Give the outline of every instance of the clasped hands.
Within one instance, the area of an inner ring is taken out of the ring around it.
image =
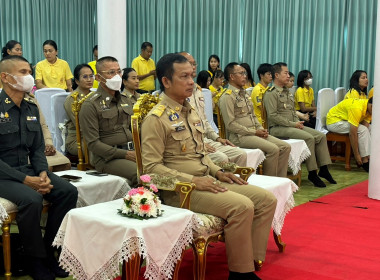
[[[264,138],[264,139],[268,137],[269,133],[267,130],[268,129],[258,129],[257,131],[256,129],[255,135],[259,137]]]
[[[225,182],[231,184],[235,183],[240,185],[244,185],[248,184],[247,182],[239,177],[235,176],[233,173],[229,172],[223,172],[219,170],[215,175],[215,178],[210,177],[208,176],[198,177],[194,176],[191,182],[195,184],[195,189],[201,191],[207,191],[215,193],[228,191],[228,189],[220,184],[220,182]]]
[[[39,193],[43,195],[50,193],[50,192],[53,187],[53,185],[51,185],[51,181],[49,177],[47,175],[47,171],[42,171],[39,176],[26,176],[23,183],[24,184],[30,187],[35,190]]]

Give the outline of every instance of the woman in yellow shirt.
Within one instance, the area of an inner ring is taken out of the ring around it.
[[[315,106],[314,93],[313,88],[311,88],[312,82],[312,73],[308,70],[303,70],[299,72],[297,79],[297,84],[298,88],[295,94],[295,109],[300,112],[309,114],[309,121],[304,121],[304,125],[315,129],[317,107]]]
[[[210,73],[211,77],[213,77],[216,70],[220,70],[220,58],[215,54],[211,54],[208,60],[208,72]]]
[[[58,51],[57,45],[55,41],[51,40],[48,40],[43,43],[43,49],[44,55],[46,59],[37,63],[36,68],[36,74],[35,79],[37,88],[60,88],[70,92],[72,91],[72,83],[71,79],[73,78],[70,68],[67,62],[57,57]]]
[[[345,95],[344,99],[352,98],[361,99],[367,99],[367,94],[368,80],[367,73],[363,70],[356,70],[352,75],[350,79],[350,87],[349,91]]]

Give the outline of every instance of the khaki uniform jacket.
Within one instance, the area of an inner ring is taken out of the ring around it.
[[[283,88],[276,86],[272,86],[266,93],[264,96],[264,105],[267,113],[268,129],[275,126],[294,127],[299,120],[296,114],[295,107],[295,98],[294,94],[289,92],[288,88]]]
[[[121,145],[125,145],[132,140],[132,135],[130,130],[131,116],[133,113],[133,107],[128,97],[123,93],[116,92],[115,96],[109,95],[100,85],[97,92],[84,101],[79,114],[80,125],[83,137],[87,144],[88,149],[92,156],[91,164],[100,169],[107,162],[113,159],[125,159],[128,150],[117,148],[116,146]]]
[[[219,101],[220,110],[223,117],[224,122],[229,140],[234,143],[239,143],[239,135],[247,136],[248,135],[255,135],[256,131],[263,128],[259,121],[254,113],[253,105],[250,96],[246,94],[246,92],[244,89],[240,90],[230,85],[228,89],[222,96]]]
[[[142,157],[144,173],[153,173],[176,177],[180,181],[191,182],[194,176],[215,176],[216,172],[222,168],[214,164],[206,154],[204,146],[203,137],[204,130],[202,126],[201,120],[195,109],[185,100],[183,107],[163,93],[161,102],[153,108],[142,123],[141,131]]]
[[[72,105],[74,102],[74,94],[78,94],[77,100],[78,102],[88,95],[82,92],[78,87],[74,92],[67,96],[67,97],[64,103],[64,108],[69,119],[66,123],[67,131],[68,132],[65,143],[66,149],[69,153],[73,155],[77,155],[78,153],[77,141],[76,134],[76,122],[74,113],[72,109]],[[93,94],[90,91],[89,95]]]
[[[124,89],[122,93],[124,95],[130,100],[130,104],[132,105],[132,109],[134,105],[137,101],[140,96],[140,93],[136,92],[136,91],[133,93],[126,89]]]

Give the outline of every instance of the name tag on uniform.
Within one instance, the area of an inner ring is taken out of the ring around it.
[[[37,121],[37,117],[35,116],[27,116],[27,121],[31,121],[36,122]]]
[[[180,126],[178,126],[174,129],[178,132],[179,132],[186,129],[184,125]]]
[[[121,104],[120,103],[121,107],[126,107],[130,105],[128,104]]]

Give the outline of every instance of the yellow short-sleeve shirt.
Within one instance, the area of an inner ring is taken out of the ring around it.
[[[328,125],[336,123],[340,121],[347,121],[354,126],[358,127],[360,123],[368,118],[366,114],[367,110],[367,106],[368,100],[366,99],[345,99],[330,109],[327,115],[326,120],[326,124]]]
[[[88,64],[92,69],[94,72],[94,74],[97,74],[96,67],[96,60],[89,62]],[[98,82],[95,78],[94,80],[93,84],[93,88],[98,88]]]
[[[352,88],[352,89],[349,90],[346,94],[344,98],[345,99],[367,99],[367,97],[365,93],[364,92],[360,92],[360,95],[359,92],[357,90]]]
[[[262,119],[261,113],[261,109],[263,97],[268,88],[269,87],[265,87],[260,83],[258,83],[253,89],[251,94],[251,98],[253,105],[255,114],[260,123],[263,124]]]
[[[369,92],[368,95],[368,99],[372,98],[373,96],[374,90],[373,86],[372,88]]]
[[[213,96],[213,100],[214,104],[218,104],[218,102],[220,98],[226,90],[225,88],[221,87],[218,88],[220,89],[216,89],[214,86],[210,85],[209,88],[209,89],[211,92]],[[214,108],[214,112],[216,115],[216,111]]]
[[[49,63],[46,59],[37,63],[36,68],[35,80],[41,80],[44,85],[50,88],[56,88],[67,89],[66,81],[73,78],[73,76],[68,63],[64,60],[58,58],[54,64]]]
[[[138,75],[143,75],[147,74],[151,71],[156,69],[154,61],[150,58],[147,60],[145,59],[140,55],[134,59],[131,66],[136,71]],[[140,84],[139,89],[147,91],[151,91],[155,89],[155,83],[154,81],[155,79],[153,75],[150,76],[144,79],[140,80]]]
[[[310,86],[309,89],[302,87],[298,87],[298,88],[295,94],[295,110],[297,110],[297,111],[301,109],[299,103],[299,102],[303,102],[305,105],[305,107],[311,107],[314,100],[314,92],[312,88]]]

